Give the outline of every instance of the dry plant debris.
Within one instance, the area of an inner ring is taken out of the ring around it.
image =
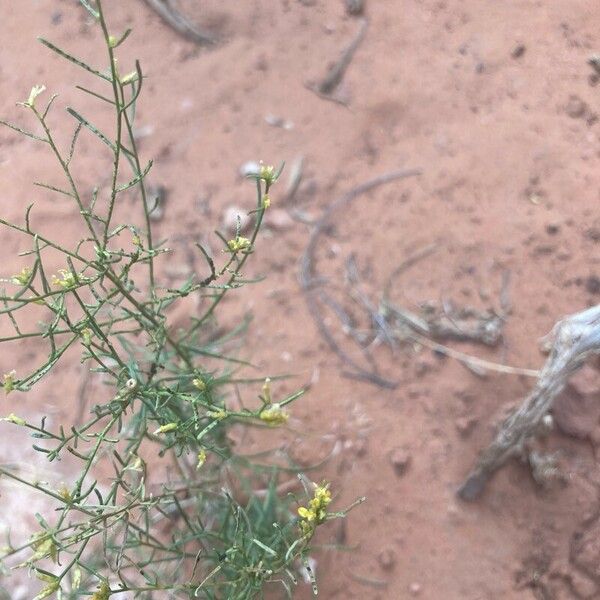
[[[216,42],[216,38],[211,34],[203,30],[193,23],[178,9],[174,5],[172,0],[145,0],[149,7],[153,9],[167,24],[182,36],[198,44],[212,44]]]
[[[328,71],[326,75],[319,83],[313,84],[306,84],[306,87],[322,98],[336,102],[344,105],[347,103],[332,95],[341,82],[353,58],[356,51],[364,39],[368,27],[368,23],[367,19],[363,19],[357,33],[351,42],[343,51],[339,59]]]
[[[491,476],[511,458],[517,456],[527,456],[535,472],[539,471],[539,456],[532,458],[532,453],[528,449],[528,444],[539,432],[551,410],[554,400],[563,389],[572,375],[581,367],[588,356],[600,352],[600,305],[566,317],[558,322],[551,333],[552,348],[534,389],[519,407],[508,416],[502,424],[493,442],[482,453],[473,469],[459,489],[457,494],[464,500],[470,501],[477,499],[482,493]]]

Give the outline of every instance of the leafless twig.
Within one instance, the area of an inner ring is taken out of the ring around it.
[[[321,97],[330,100],[343,104],[345,103],[331,95],[341,82],[350,63],[356,51],[363,40],[368,27],[368,23],[367,19],[363,19],[359,30],[355,37],[351,42],[344,50],[338,61],[332,66],[325,77],[320,83],[314,84],[307,84],[306,87]]]
[[[307,247],[301,259],[299,278],[301,286],[305,294],[308,308],[322,336],[330,347],[351,370],[346,375],[365,380],[385,388],[393,389],[397,383],[381,376],[373,369],[367,369],[357,363],[336,341],[325,321],[321,309],[324,300],[319,286],[323,284],[323,278],[317,273],[315,265],[315,255],[318,244],[322,235],[331,224],[331,220],[336,211],[346,207],[362,195],[382,185],[408,177],[420,174],[420,169],[407,169],[384,174],[362,184],[350,190],[327,206],[322,215],[316,222],[310,235]]]
[[[203,30],[189,20],[183,13],[173,6],[172,0],[145,0],[148,5],[169,25],[176,31],[184,37],[199,44],[214,44],[217,40],[213,35]]]
[[[550,355],[540,374],[536,386],[522,404],[501,425],[494,441],[482,453],[474,468],[459,489],[458,494],[462,499],[470,501],[477,499],[483,491],[490,477],[512,457],[521,455],[525,452],[527,443],[536,435],[543,420],[550,410],[557,395],[562,391],[571,375],[579,368],[590,354],[600,353],[600,305],[594,307],[567,317],[557,323],[552,331],[553,343]]]

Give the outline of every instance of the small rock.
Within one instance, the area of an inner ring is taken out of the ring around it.
[[[358,438],[354,443],[354,452],[357,457],[363,457],[367,454],[368,450],[368,443],[366,438]]]
[[[575,119],[578,118],[583,118],[587,114],[589,109],[587,105],[582,99],[575,95],[571,95],[565,107],[565,111],[568,116]]]
[[[560,230],[560,225],[557,223],[550,223],[546,225],[546,232],[550,235],[556,235]]]
[[[346,12],[351,15],[359,15],[363,13],[364,9],[364,0],[345,0]]]
[[[271,126],[281,128],[286,130],[290,130],[294,128],[294,123],[280,116],[269,114],[265,116],[265,122]]]
[[[594,54],[588,59],[588,63],[594,70],[596,74],[600,75],[600,55],[598,54]]]
[[[294,224],[293,220],[286,210],[282,209],[272,208],[267,211],[266,220],[266,224],[273,229],[279,231],[289,230]]]
[[[515,46],[511,52],[511,56],[513,59],[517,59],[521,57],[525,54],[526,50],[526,46],[523,44],[519,44]]]
[[[396,554],[392,548],[387,548],[382,550],[378,556],[378,562],[380,566],[383,570],[390,571],[395,567],[396,561]]]
[[[254,64],[255,69],[263,72],[267,71],[269,67],[267,58],[264,54],[260,54],[257,58]]]
[[[420,359],[415,362],[414,370],[417,377],[421,377],[433,369],[433,364],[429,361],[424,359]]]
[[[600,228],[598,227],[591,227],[585,232],[585,236],[589,239],[594,242],[600,242]]]
[[[411,456],[405,448],[398,447],[392,451],[390,457],[390,461],[395,471],[398,476],[403,476],[409,468],[411,461]]]
[[[239,172],[242,177],[246,177],[258,174],[260,170],[260,164],[255,161],[248,161],[240,166]]]
[[[414,596],[418,596],[420,594],[422,587],[419,583],[415,582],[414,582],[409,585],[409,590],[410,594]]]
[[[229,233],[235,234],[238,226],[238,221],[240,224],[240,232],[245,232],[249,227],[251,223],[251,219],[246,210],[240,208],[236,206],[230,206],[225,211],[223,215],[222,222],[223,228]]]
[[[591,294],[600,294],[600,278],[594,275],[587,278],[585,284],[586,290]]]
[[[469,436],[477,425],[478,421],[475,417],[471,416],[464,416],[456,419],[455,426],[461,437],[465,438]]]

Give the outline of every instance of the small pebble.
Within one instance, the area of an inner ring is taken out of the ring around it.
[[[418,596],[420,594],[422,587],[419,583],[415,582],[414,582],[410,584],[409,589],[410,594],[414,596]]]
[[[409,467],[411,462],[411,457],[407,450],[399,447],[393,450],[390,456],[390,461],[397,475],[401,476],[405,474]]]
[[[258,174],[260,170],[260,164],[255,161],[248,161],[240,166],[239,172],[242,177],[246,177]]]
[[[472,416],[466,416],[457,418],[455,422],[455,426],[461,437],[465,438],[469,436],[477,424],[478,422],[476,418]]]
[[[519,44],[515,46],[511,52],[511,56],[513,59],[517,59],[521,57],[525,54],[526,50],[526,46],[523,44]]]
[[[582,99],[575,95],[571,95],[565,107],[565,111],[568,116],[575,119],[584,117],[588,111],[588,106]]]
[[[380,566],[383,570],[390,571],[395,567],[396,561],[396,554],[392,548],[384,548],[378,556],[378,562]]]
[[[591,294],[600,294],[600,278],[594,275],[587,278],[585,284],[586,290]]]

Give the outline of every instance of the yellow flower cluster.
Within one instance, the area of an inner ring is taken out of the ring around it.
[[[100,588],[94,594],[90,600],[108,600],[111,594],[110,588],[107,582],[102,582]]]
[[[321,486],[317,486],[314,493],[314,497],[309,502],[308,507],[302,506],[298,508],[298,514],[301,518],[299,525],[302,532],[305,536],[311,536],[315,528],[326,520],[327,514],[327,508],[331,501],[331,493],[326,485]]]
[[[154,431],[154,435],[159,434],[167,433],[176,430],[178,427],[178,423],[172,422],[161,426],[157,429]]]
[[[57,559],[58,550],[50,533],[43,530],[32,535],[30,546],[34,551],[27,561],[18,566],[30,565],[42,559],[49,557],[55,563]]]
[[[247,250],[250,248],[251,244],[250,240],[245,237],[238,236],[234,239],[228,241],[228,247],[231,252],[238,252],[243,250]]]
[[[52,282],[54,286],[59,287],[63,289],[69,289],[75,287],[79,283],[84,283],[89,281],[90,279],[80,274],[76,276],[73,272],[65,269],[59,269],[58,274],[59,272],[60,278],[56,275],[52,275]]]
[[[197,455],[197,464],[196,469],[198,470],[205,464],[207,457],[206,451],[202,448],[199,453]]]
[[[267,193],[269,187],[277,181],[278,175],[273,165],[266,165],[261,162],[258,174],[258,178],[264,181],[267,187]]]
[[[33,600],[42,600],[51,596],[60,589],[60,580],[57,576],[39,571],[36,574],[37,578],[47,584],[41,591]]]
[[[279,404],[276,403],[262,410],[260,414],[260,419],[268,425],[273,426],[278,426],[286,423],[289,418],[289,414],[282,409]]]
[[[23,418],[19,417],[13,413],[12,413],[5,417],[0,419],[0,421],[4,421],[12,423],[17,425],[24,426],[26,425],[26,421]]]
[[[12,369],[10,372],[3,375],[3,388],[7,396],[11,391],[15,389],[15,385],[16,371]]]
[[[32,274],[32,269],[25,266],[19,273],[12,276],[11,279],[12,283],[19,285],[26,285],[29,281]]]
[[[194,378],[192,381],[193,386],[199,390],[200,391],[205,391],[206,389],[206,383],[200,378]]]
[[[222,409],[215,411],[207,411],[207,416],[217,420],[222,420],[226,418],[228,416],[226,410]]]

